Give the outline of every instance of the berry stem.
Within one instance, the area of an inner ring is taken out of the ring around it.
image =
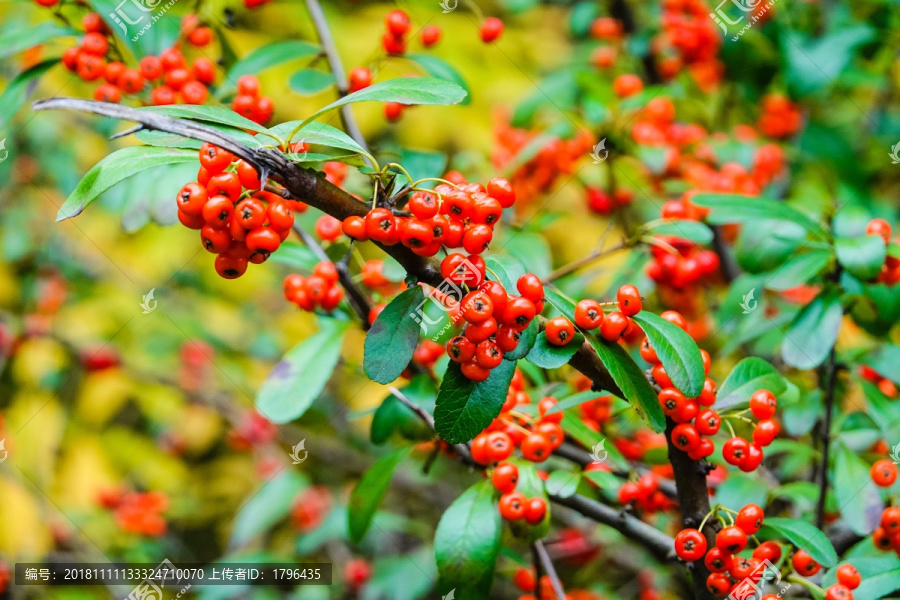
[[[625,241],[618,245],[606,250],[597,250],[586,256],[561,267],[554,271],[543,280],[543,283],[550,283],[571,273],[598,260],[609,256],[618,252],[632,247],[636,244],[631,241]]]

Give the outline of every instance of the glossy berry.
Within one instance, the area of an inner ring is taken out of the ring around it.
[[[633,285],[628,284],[620,287],[617,293],[617,300],[620,311],[627,316],[633,316],[642,310],[642,300],[638,289]]]
[[[716,534],[716,547],[726,554],[736,554],[740,552],[746,547],[747,541],[747,535],[743,530],[736,526],[730,526],[722,529]]]
[[[547,322],[545,330],[546,337],[550,344],[558,346],[562,346],[568,344],[572,339],[575,333],[573,324],[564,316],[559,316],[551,319]]]
[[[596,300],[590,299],[583,299],[576,304],[574,315],[575,323],[579,328],[589,330],[594,329],[600,326],[604,317],[604,312],[602,307]]]
[[[699,530],[691,528],[680,531],[676,536],[674,541],[676,554],[681,559],[689,562],[698,560],[702,558],[706,552],[707,548],[707,540]]]
[[[858,570],[851,563],[845,563],[836,568],[835,574],[838,583],[845,586],[851,590],[855,589],[860,585],[862,577]]]
[[[503,22],[499,19],[495,17],[488,17],[482,24],[480,30],[482,42],[489,43],[498,39],[503,32],[504,28]]]
[[[773,418],[777,408],[777,402],[774,395],[769,390],[761,389],[752,394],[749,403],[750,408],[755,417],[762,420]]]
[[[853,600],[853,595],[849,588],[840,584],[833,584],[827,588],[825,595],[825,600]]]
[[[530,525],[538,525],[545,517],[547,508],[546,503],[542,498],[532,498],[527,501],[525,513],[524,517],[526,522]]]
[[[758,532],[762,524],[764,517],[764,512],[762,508],[755,504],[749,504],[742,507],[735,519],[735,525],[748,535],[753,535]]]
[[[385,17],[385,24],[389,32],[396,36],[401,36],[407,33],[410,28],[410,19],[407,13],[402,10],[393,10]]]
[[[871,477],[874,483],[880,487],[889,487],[896,482],[898,475],[898,466],[888,459],[882,459],[875,462],[871,468]]]
[[[509,521],[515,521],[524,518],[526,511],[527,498],[520,492],[512,492],[502,495],[499,501],[499,507],[500,515],[505,519]]]
[[[795,552],[791,558],[792,565],[795,571],[800,575],[804,577],[808,577],[816,574],[820,569],[820,565],[805,551],[801,549]]]
[[[528,568],[520,567],[515,572],[513,576],[513,583],[517,588],[523,592],[531,592],[535,590],[536,586],[536,578],[533,570]]]
[[[745,459],[749,452],[749,448],[750,444],[742,438],[736,437],[730,439],[725,442],[722,448],[722,454],[725,461],[736,466]]]
[[[544,294],[543,285],[538,277],[532,273],[526,273],[517,280],[517,289],[522,296],[535,303],[543,299]]]
[[[526,436],[521,444],[521,451],[524,458],[532,462],[542,462],[548,458],[551,450],[549,442],[541,435],[534,433]]]
[[[502,494],[506,494],[514,491],[518,482],[519,471],[517,465],[510,463],[501,463],[493,470],[492,477],[492,482],[495,488]]]
[[[600,326],[600,336],[605,340],[609,342],[615,342],[619,340],[625,332],[628,327],[630,322],[627,316],[618,311],[614,311],[605,316]]]

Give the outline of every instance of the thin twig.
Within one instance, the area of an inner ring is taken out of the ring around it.
[[[633,243],[623,242],[620,244],[608,249],[599,249],[580,259],[574,261],[555,270],[544,279],[543,283],[550,283],[581,268],[590,264],[595,261],[608,256],[622,250],[632,247]]]
[[[825,503],[828,487],[828,466],[831,437],[831,427],[833,407],[834,402],[837,371],[835,346],[832,346],[827,363],[827,381],[825,389],[823,423],[820,433],[822,446],[822,456],[820,468],[819,495],[817,503],[816,520],[817,528],[822,529],[825,516]]]
[[[557,600],[565,600],[565,592],[559,577],[541,540],[536,540],[533,545],[534,550],[540,561],[544,570],[549,578]]]

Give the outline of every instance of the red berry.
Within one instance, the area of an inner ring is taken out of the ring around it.
[[[499,512],[503,518],[509,521],[515,521],[521,519],[525,516],[527,498],[520,492],[513,492],[502,495],[499,501]]]
[[[897,480],[898,474],[898,470],[897,465],[887,459],[882,459],[875,462],[871,468],[871,477],[874,483],[881,487],[890,487]]]
[[[642,310],[642,300],[638,289],[633,285],[628,284],[620,287],[617,293],[617,299],[619,308],[624,315],[629,316],[633,316]]]
[[[820,569],[820,565],[805,551],[801,549],[795,552],[791,559],[794,570],[803,577],[808,577],[817,573]]]
[[[617,342],[622,336],[628,327],[630,322],[627,316],[618,311],[614,311],[605,316],[600,326],[600,336],[605,340],[609,342]]]
[[[758,532],[762,524],[764,517],[764,512],[762,508],[755,504],[747,504],[740,510],[735,518],[735,525],[745,532],[748,535],[753,535]]]
[[[747,535],[743,530],[736,526],[730,526],[722,529],[716,534],[716,547],[726,554],[734,555],[740,552],[746,547],[747,539]]]
[[[349,71],[348,77],[349,81],[349,92],[356,92],[369,86],[372,82],[372,74],[369,69],[362,67],[355,67]]]
[[[386,16],[385,21],[386,26],[390,33],[396,36],[400,36],[404,35],[409,31],[410,25],[410,19],[406,12],[402,10],[393,10]]]
[[[495,17],[488,17],[482,24],[480,30],[482,42],[489,43],[499,38],[503,31],[504,27],[503,22],[499,19]]]
[[[698,560],[703,557],[707,549],[707,540],[699,530],[691,528],[680,531],[675,537],[674,543],[677,556],[683,560],[691,562]]]
[[[546,503],[542,498],[532,498],[527,501],[525,514],[524,516],[526,523],[533,526],[539,524],[545,517],[547,508]]]
[[[422,30],[419,36],[424,47],[431,47],[435,45],[439,42],[441,35],[441,31],[439,27],[435,25],[426,25]]]
[[[492,477],[492,482],[495,488],[504,495],[514,491],[518,481],[518,468],[515,464],[509,463],[501,463],[493,470]]]
[[[777,402],[774,395],[769,390],[761,389],[753,393],[750,399],[749,405],[752,412],[757,418],[762,420],[769,419],[775,414],[777,407]]]
[[[851,590],[855,589],[861,584],[861,575],[857,569],[850,563],[844,563],[837,568],[835,573],[836,575],[837,582],[845,586]]]
[[[546,337],[550,344],[560,346],[568,344],[574,336],[574,326],[567,318],[563,316],[551,318],[547,323],[545,330]]]
[[[749,448],[750,444],[744,439],[739,437],[735,437],[726,441],[722,449],[723,458],[728,463],[736,466],[745,459],[749,452]]]
[[[523,457],[528,460],[534,462],[542,462],[548,458],[551,450],[548,440],[541,435],[534,433],[526,436],[521,444],[521,449]]]

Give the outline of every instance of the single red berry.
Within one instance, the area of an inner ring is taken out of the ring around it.
[[[493,470],[492,477],[492,482],[495,488],[503,494],[509,493],[515,490],[518,480],[519,473],[518,468],[515,464],[509,463],[501,463]]]
[[[469,362],[463,363],[460,368],[461,371],[464,376],[473,381],[484,381],[490,374],[490,370],[480,366],[476,361],[472,360]]]
[[[390,33],[396,36],[401,36],[406,34],[410,28],[410,19],[407,13],[402,10],[393,10],[386,16],[385,21],[386,26]]]
[[[839,584],[834,584],[828,587],[825,594],[825,600],[853,600],[853,595],[849,588],[844,585],[837,583]]]
[[[604,312],[600,303],[592,299],[583,299],[576,304],[574,315],[576,325],[580,328],[590,330],[599,327],[602,323],[604,316]]]
[[[732,586],[732,582],[730,577],[723,573],[711,573],[707,578],[706,582],[707,588],[715,597],[723,597],[728,593]]]
[[[545,517],[547,508],[546,503],[542,498],[535,497],[528,500],[526,506],[526,510],[524,516],[526,523],[533,526],[539,524]]]
[[[745,532],[748,535],[753,535],[757,533],[762,525],[764,514],[763,508],[755,504],[749,504],[742,507],[735,518],[735,525]]]
[[[767,419],[758,422],[753,431],[753,438],[754,442],[761,446],[767,446],[772,442],[780,431],[780,427],[777,421],[771,419]]]
[[[476,345],[467,338],[463,336],[457,336],[448,341],[447,346],[447,353],[451,360],[458,363],[466,363],[470,361],[475,357]]]
[[[715,435],[719,431],[721,424],[721,419],[718,413],[713,410],[708,409],[698,413],[696,420],[696,426],[700,435],[709,436]]]
[[[725,442],[722,449],[723,458],[728,463],[736,466],[745,459],[749,452],[749,448],[750,444],[742,438],[738,437],[734,437]]]
[[[795,571],[803,577],[808,577],[817,573],[820,569],[820,565],[805,551],[801,549],[795,552],[791,558],[792,564]]]
[[[439,27],[435,25],[426,25],[422,30],[419,36],[424,47],[431,47],[435,45],[440,41],[441,35],[441,31]]]
[[[882,459],[877,461],[872,465],[870,474],[874,483],[880,487],[890,487],[897,480],[898,474],[898,470],[897,465],[887,459]]]
[[[209,224],[215,227],[224,227],[231,219],[234,212],[234,204],[230,199],[224,196],[212,196],[207,201],[203,208],[202,213],[204,220]]]
[[[777,408],[777,402],[774,395],[769,390],[761,389],[753,393],[750,399],[749,405],[751,410],[755,417],[762,420],[769,419],[774,416]]]
[[[202,167],[204,168],[212,175],[220,173],[227,167],[228,167],[235,158],[232,154],[213,145],[206,142],[201,147],[199,151],[199,159]]]
[[[723,552],[718,547],[713,547],[707,551],[704,559],[704,563],[708,570],[714,573],[724,573],[730,569],[732,562],[732,556]]]
[[[477,344],[475,358],[477,363],[481,366],[488,369],[493,369],[500,365],[503,358],[503,353],[495,342],[490,340],[485,340]]]
[[[505,519],[509,521],[515,521],[521,519],[525,516],[527,499],[521,492],[513,492],[502,495],[499,501],[499,507],[500,515]]]
[[[683,451],[687,452],[698,444],[700,440],[700,436],[695,426],[690,423],[680,423],[673,428],[671,434],[671,438],[673,445]]]
[[[369,69],[362,67],[355,67],[349,71],[348,77],[349,81],[349,92],[356,92],[369,86],[372,82],[372,74]]]
[[[780,545],[776,542],[771,541],[767,541],[762,543],[753,550],[753,557],[762,560],[768,560],[769,562],[776,563],[781,558],[782,552]]]
[[[521,446],[522,455],[525,459],[534,462],[542,462],[549,457],[551,450],[548,440],[541,435],[536,433],[528,434],[522,441]]]
[[[518,297],[510,298],[503,313],[503,324],[521,332],[528,326],[535,317],[536,311],[534,303],[526,298],[519,296]]]
[[[600,326],[600,336],[605,340],[609,342],[617,342],[625,332],[630,323],[628,317],[621,312],[617,311],[613,311],[604,317],[604,319]]]
[[[503,32],[504,26],[503,22],[499,19],[495,17],[488,17],[482,24],[480,30],[482,42],[489,43],[498,39]]]
[[[627,284],[620,287],[617,293],[617,300],[619,308],[624,315],[629,316],[633,316],[642,310],[642,300],[638,289],[633,285]]]
[[[698,560],[702,558],[706,552],[707,548],[707,540],[699,530],[691,528],[680,531],[675,537],[674,543],[677,556],[683,560],[690,562]]]
[[[546,337],[550,344],[558,346],[562,346],[568,344],[574,336],[574,326],[567,318],[563,316],[551,318],[547,323],[545,329]]]
[[[866,228],[866,235],[872,235],[881,237],[885,241],[886,245],[890,243],[891,227],[889,223],[883,219],[879,218],[875,218],[869,222]]]
[[[239,277],[245,273],[249,262],[245,259],[229,257],[221,253],[215,260],[215,269],[220,276],[226,279],[234,279]]]
[[[517,280],[517,289],[522,296],[533,302],[537,302],[543,299],[544,295],[543,285],[538,277],[532,273],[526,273]]]
[[[736,526],[730,526],[722,529],[716,534],[716,547],[726,554],[734,555],[740,552],[746,547],[747,539],[747,535],[743,530]]]
[[[515,202],[515,192],[510,182],[505,178],[494,178],[489,181],[487,187],[487,193],[492,197],[498,200],[500,204],[503,208],[510,208]]]
[[[851,590],[855,589],[860,585],[862,577],[856,567],[849,563],[844,563],[837,568],[835,573],[836,575],[837,582],[845,586]]]
[[[519,567],[515,572],[513,576],[513,583],[518,589],[524,592],[533,592],[536,587],[536,580],[534,571],[531,568]]]

